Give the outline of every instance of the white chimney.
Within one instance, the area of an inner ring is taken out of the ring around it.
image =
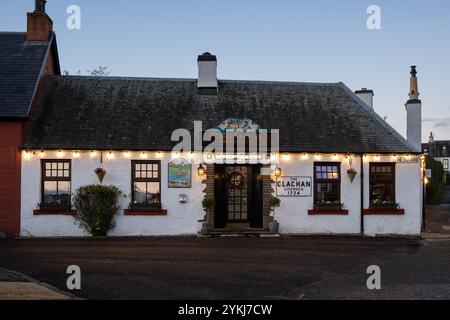
[[[418,84],[416,66],[412,66],[410,74],[411,74],[409,99],[405,106],[407,111],[407,139],[410,144],[417,150],[415,151],[421,152],[422,121],[422,114],[421,101],[419,98]]]
[[[373,91],[366,88],[363,88],[360,90],[355,91],[355,94],[367,105],[371,108],[373,109],[374,108],[373,101],[374,93]]]
[[[198,81],[197,86],[199,94],[212,95],[216,95],[218,92],[217,66],[217,60],[216,56],[209,53],[210,52],[206,52],[199,56],[198,57]]]

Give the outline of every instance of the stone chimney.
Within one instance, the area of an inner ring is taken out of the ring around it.
[[[419,96],[418,83],[417,75],[416,66],[412,66],[411,71],[409,99],[406,104],[407,118],[407,140],[419,153],[421,150],[422,121],[422,113],[421,100],[419,100]]]
[[[363,88],[360,90],[355,91],[355,94],[367,105],[372,109],[374,108],[373,101],[374,94],[373,90],[370,90],[366,88]]]
[[[53,29],[53,22],[47,14],[45,10],[46,0],[35,0],[35,8],[34,12],[27,13],[27,32],[26,41],[48,41],[51,33]]]
[[[198,65],[198,79],[197,88],[198,94],[211,95],[217,95],[218,93],[217,65],[217,60],[216,56],[209,53],[210,52],[206,52],[199,56],[197,61]]]

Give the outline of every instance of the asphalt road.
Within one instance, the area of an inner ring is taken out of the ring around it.
[[[38,280],[66,290],[66,267],[74,264],[80,266],[82,273],[82,290],[71,292],[80,297],[90,299],[450,299],[450,241],[437,241],[328,237],[299,237],[271,239],[245,238],[164,238],[112,239],[24,239],[0,241],[0,267],[24,273]],[[366,286],[366,270],[369,265],[380,265],[382,289],[378,291],[369,291]]]

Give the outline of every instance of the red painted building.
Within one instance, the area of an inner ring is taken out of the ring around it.
[[[0,181],[0,230],[10,236],[18,235],[20,230],[21,172],[21,146],[23,142],[23,137],[29,125],[30,116],[34,109],[40,107],[37,103],[40,97],[40,92],[45,82],[46,75],[60,74],[55,32],[52,31],[53,23],[45,12],[45,1],[36,1],[36,11],[27,14],[27,32],[0,32]]]

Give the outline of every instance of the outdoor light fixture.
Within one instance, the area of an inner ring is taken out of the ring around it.
[[[287,153],[285,153],[283,159],[286,161],[290,160],[289,159],[289,154]]]
[[[158,157],[156,158],[162,158],[162,153],[160,152],[158,152],[156,156]]]
[[[187,203],[187,195],[185,194],[180,194],[179,197],[179,202],[185,204],[183,203]]]
[[[90,156],[91,158],[95,158],[97,155],[96,151],[91,151]]]
[[[282,171],[280,167],[277,166],[274,171],[274,176],[276,177],[280,177],[282,175]]]
[[[31,158],[31,153],[28,151],[26,151],[25,154],[25,156],[24,156],[26,160],[32,159]]]
[[[64,151],[60,150],[57,152],[57,156],[61,158],[62,157],[65,155]]]
[[[39,154],[39,157],[42,158],[46,155],[45,154],[43,150],[41,150]]]
[[[73,157],[76,158],[80,158],[80,156],[81,156],[79,151],[77,151],[73,153]]]
[[[206,173],[206,171],[202,164],[201,163],[197,170],[198,175],[200,176],[204,176]]]
[[[125,158],[130,158],[130,152],[129,151],[125,151],[123,154]]]
[[[107,159],[111,160],[114,159],[114,154],[111,152],[110,151],[107,155]]]
[[[304,160],[308,159],[308,155],[305,153],[303,153],[303,156],[302,156]]]
[[[322,157],[318,154],[317,153],[315,157],[317,158],[315,159],[320,159]]]
[[[140,155],[141,160],[142,159],[146,159],[147,157],[147,153],[146,152],[142,152]]]

